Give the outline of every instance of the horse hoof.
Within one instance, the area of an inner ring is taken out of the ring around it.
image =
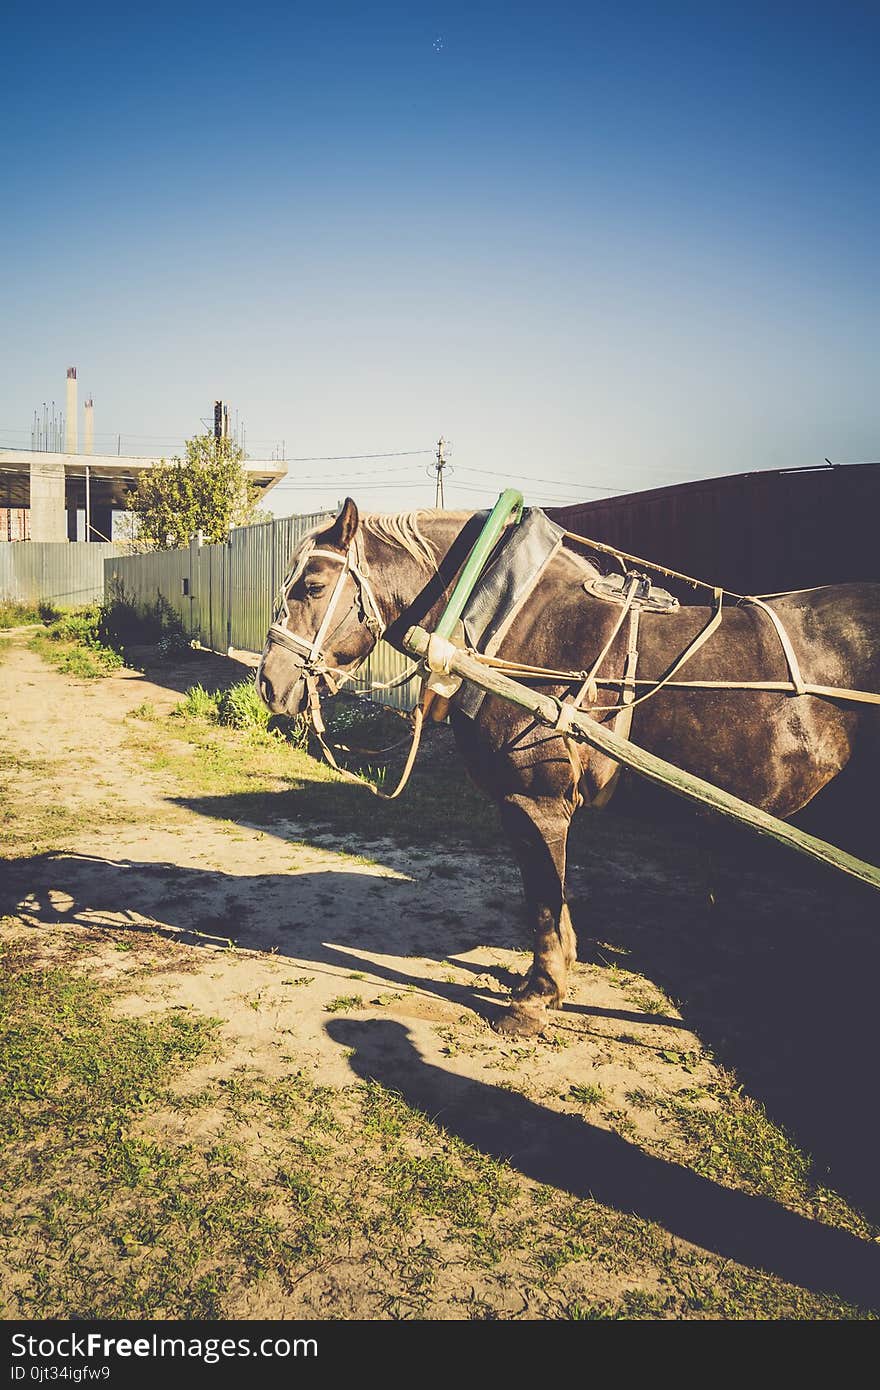
[[[513,1005],[502,1013],[493,1024],[494,1030],[504,1035],[525,1037],[535,1036],[543,1032],[547,1025],[546,1010],[542,1007],[535,1009],[528,1009],[519,1005]]]

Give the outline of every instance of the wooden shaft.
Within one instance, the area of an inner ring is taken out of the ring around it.
[[[722,816],[745,824],[755,831],[864,882],[880,891],[880,869],[789,824],[639,747],[588,716],[553,698],[532,690],[490,668],[450,644],[443,667],[482,688],[525,709],[543,722],[576,739],[580,739],[646,778],[689,800],[708,807]],[[427,655],[430,636],[422,627],[409,628],[403,640],[404,647],[412,655],[423,657]]]

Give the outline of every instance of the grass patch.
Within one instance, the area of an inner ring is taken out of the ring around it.
[[[791,1209],[841,1227],[865,1239],[875,1239],[879,1232],[835,1193],[812,1182],[811,1159],[801,1151],[786,1130],[769,1119],[762,1105],[742,1093],[740,1087],[716,1085],[680,1093],[677,1098],[653,1098],[654,1108],[674,1119],[678,1131],[677,1154],[695,1171],[723,1185],[770,1198]]]
[[[569,1088],[566,1098],[578,1104],[587,1109],[603,1104],[607,1101],[607,1097],[601,1086],[586,1084],[573,1084]]]
[[[261,698],[253,680],[239,682],[222,690],[208,691],[199,684],[189,688],[176,713],[186,718],[218,724],[255,735],[263,735],[283,738],[297,747],[306,748],[308,738],[308,725],[303,717],[289,718],[271,714]]]
[[[184,800],[197,799],[197,809],[224,820],[248,821],[271,829],[278,820],[295,821],[316,831],[325,830],[363,840],[389,838],[402,845],[465,844],[468,848],[499,849],[504,843],[495,808],[472,786],[451,744],[450,730],[436,725],[426,730],[421,754],[404,797],[394,802],[382,802],[344,779],[293,741],[273,734],[271,721],[268,729],[236,729],[220,724],[211,712],[217,706],[214,695],[194,686],[174,716],[158,719],[152,727],[130,730],[128,745],[141,754],[152,771],[166,774]],[[397,769],[388,772],[388,782],[396,782]],[[403,722],[396,717],[393,722],[398,736]]]
[[[0,1278],[0,1310],[5,1318],[219,1318],[234,1315],[251,1289],[279,1316],[421,1317],[557,1317],[583,1319],[662,1317],[851,1317],[857,1310],[676,1243],[651,1222],[539,1184],[527,1184],[506,1164],[466,1143],[375,1081],[341,1090],[316,1084],[301,1070],[272,1079],[238,1068],[192,1086],[192,1068],[218,1056],[216,1022],[186,1008],[137,1020],[118,1016],[113,992],[77,970],[40,968],[27,944],[7,945],[0,961],[0,1066],[9,1080],[0,1097],[0,1235],[6,1252]]]
[[[327,1002],[324,1006],[325,1011],[331,1013],[348,1011],[363,1007],[364,1002],[362,996],[358,995],[350,995],[348,996],[339,996]]]
[[[81,679],[94,679],[108,675],[123,666],[123,660],[119,653],[97,642],[91,645],[68,639],[51,631],[47,633],[36,633],[28,642],[29,648],[43,658],[59,672]]]
[[[188,689],[183,700],[178,707],[178,713],[187,718],[214,722],[218,720],[218,704],[220,692],[210,692],[203,688],[200,683]]]
[[[155,720],[159,715],[154,705],[151,701],[144,701],[129,712],[129,717],[151,721]]]
[[[40,601],[35,603],[6,600],[0,600],[0,629],[7,629],[32,624],[53,622],[61,616],[61,611],[48,601]]]
[[[84,679],[93,679],[110,674],[124,665],[122,651],[108,643],[104,619],[105,611],[100,605],[88,605],[61,614],[48,624],[46,631],[34,633],[28,644],[29,648],[45,659],[60,672]]]
[[[36,633],[28,645],[62,672],[87,680],[110,674],[125,663],[130,647],[137,645],[154,645],[159,657],[177,657],[190,651],[192,644],[186,636],[180,618],[161,596],[153,605],[139,605],[127,598],[122,590],[118,589],[106,603],[86,605],[64,611],[57,610],[48,605],[39,605],[40,618],[46,625],[46,633]]]

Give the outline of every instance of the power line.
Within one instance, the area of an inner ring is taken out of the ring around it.
[[[292,490],[307,491],[313,492],[329,486],[337,488],[349,486],[350,479],[340,478],[300,484],[280,482],[268,491],[274,492],[282,490],[288,491]],[[369,491],[378,488],[423,488],[424,484],[420,482],[395,481],[391,481],[362,484],[356,484],[358,490]]]
[[[321,483],[327,483],[327,474],[326,472],[316,475],[296,474],[295,478],[282,480],[275,486],[280,487],[300,486],[304,485],[312,479]],[[352,471],[354,472],[343,471],[333,476],[341,479],[363,477],[376,477],[375,470]],[[410,467],[402,467],[383,470],[381,476],[386,477],[391,473],[411,474]]]
[[[560,497],[548,497],[546,493],[539,493],[538,495],[545,497],[549,505],[574,505],[584,500],[582,498]],[[463,483],[455,483],[455,489],[467,491],[477,494],[484,497],[492,493],[494,489],[481,487]]]
[[[466,471],[489,476],[541,483],[545,486],[561,486],[567,489],[579,487],[587,490],[608,492],[614,488],[617,484],[589,484],[566,480],[543,479],[511,472],[500,472],[478,468],[468,465]]]
[[[372,453],[338,456],[313,456],[293,457],[286,462],[340,461],[396,457],[411,457],[419,455],[433,454],[432,448],[406,451],[393,451],[381,453]]]

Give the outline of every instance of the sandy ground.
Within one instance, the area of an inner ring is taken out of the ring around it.
[[[34,770],[20,769],[16,792],[25,799],[51,794],[60,806],[85,813],[108,800],[131,810],[133,823],[65,834],[63,851],[15,869],[14,907],[21,922],[52,937],[85,929],[108,931],[107,948],[97,956],[108,978],[126,968],[117,947],[118,932],[166,933],[187,947],[178,972],[166,967],[121,1006],[135,1014],[170,1005],[192,1005],[221,1020],[230,1051],[224,1067],[246,1062],[272,1073],[287,1066],[291,1053],[311,1063],[325,1084],[344,1085],[360,1079],[328,1029],[334,999],[359,995],[358,1020],[398,1021],[421,1059],[462,1076],[497,1083],[500,1073],[533,1094],[536,1088],[533,1058],[541,1048],[540,1094],[558,1095],[574,1084],[600,1085],[612,1099],[638,1086],[692,1086],[709,1065],[678,1074],[657,1055],[662,1048],[695,1055],[701,1046],[674,1009],[652,1014],[626,1002],[623,981],[589,965],[577,965],[567,1006],[550,1017],[556,1046],[506,1040],[493,1032],[484,1015],[506,1000],[508,983],[528,962],[518,879],[506,857],[400,848],[382,840],[338,838],[286,820],[268,827],[218,821],[179,805],[167,780],[138,766],[126,746],[130,712],[148,700],[160,714],[175,708],[180,694],[127,669],[97,682],[77,681],[53,671],[18,643],[0,666],[0,737],[6,749],[41,761]],[[207,664],[192,677],[208,680]]]
[[[692,861],[646,859],[643,841],[605,840],[604,875],[591,876],[592,941],[586,959],[575,966],[569,997],[541,1039],[505,1039],[489,1023],[529,961],[518,880],[507,856],[410,848],[371,838],[368,802],[362,836],[343,838],[279,817],[264,825],[222,820],[185,803],[171,773],[151,771],[129,743],[140,705],[170,713],[187,683],[228,680],[228,662],[206,657],[174,680],[125,670],[91,683],[57,674],[26,648],[23,637],[9,643],[0,663],[0,745],[16,764],[12,802],[64,812],[52,852],[31,854],[21,842],[12,851],[0,897],[5,932],[39,938],[43,959],[71,959],[70,947],[87,940],[89,973],[121,985],[119,1011],[142,1016],[173,1007],[193,1007],[221,1021],[224,1054],[180,1080],[186,1089],[245,1065],[273,1077],[303,1067],[324,1084],[345,1087],[373,1076],[487,1151],[512,1155],[521,1173],[586,1196],[596,1187],[614,1206],[656,1219],[675,1239],[799,1281],[801,1250],[815,1251],[807,1284],[864,1298],[862,1248],[854,1253],[858,1274],[829,1284],[822,1273],[832,1232],[763,1201],[705,1182],[674,1162],[675,1128],[655,1107],[629,1103],[634,1092],[662,1100],[721,1079],[715,1056],[732,1057],[778,1121],[792,1119],[840,1189],[861,1203],[876,1190],[867,1061],[873,986],[853,952],[866,937],[862,900],[837,899],[808,880],[771,884],[743,870],[737,908],[709,917]],[[833,999],[838,976],[848,990],[834,1028],[813,1007],[814,976]],[[600,1087],[604,1098],[569,1147],[573,1117],[584,1114],[571,1088]],[[843,954],[818,958],[807,928],[836,934]],[[687,1022],[669,1000],[687,987],[695,1004]],[[184,1122],[168,1115],[169,1138]],[[576,893],[585,870],[574,867]]]

